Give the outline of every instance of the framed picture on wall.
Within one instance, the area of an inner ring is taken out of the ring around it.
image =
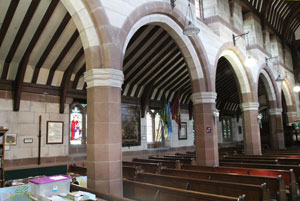
[[[16,145],[17,143],[17,135],[15,134],[5,134],[5,145]]]
[[[62,121],[47,121],[47,129],[46,144],[63,144],[63,134],[64,122]]]
[[[185,122],[181,122],[181,129],[179,134],[178,132],[178,139],[181,140],[186,140],[187,138],[187,123]]]
[[[141,139],[140,120],[140,111],[139,107],[128,105],[122,105],[121,111],[122,123],[122,145],[123,147],[130,146],[137,146],[141,145]]]

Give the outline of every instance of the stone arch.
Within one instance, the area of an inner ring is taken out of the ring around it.
[[[288,108],[289,106],[293,106],[295,103],[295,101],[293,97],[292,92],[290,88],[289,84],[287,80],[285,80],[282,84],[282,90],[284,93],[286,100]]]
[[[266,68],[261,68],[258,74],[257,80],[256,83],[257,85],[256,89],[258,88],[259,78],[261,74],[262,76],[262,80],[264,84],[266,87],[267,94],[268,100],[271,103],[270,107],[273,108],[281,107],[280,104],[280,99],[278,96],[278,91],[275,84],[274,77],[271,76],[271,75]]]
[[[136,8],[127,18],[123,26],[120,30],[119,37],[120,35],[120,43],[122,47],[122,56],[124,57],[126,49],[130,39],[137,30],[142,26],[148,24],[155,24],[160,26],[166,30],[172,37],[174,39],[181,50],[187,62],[192,82],[193,93],[207,91],[212,91],[210,76],[210,65],[208,61],[207,55],[201,42],[198,36],[188,37],[182,34],[185,18],[185,16],[175,7],[173,11],[168,3],[160,2],[152,2],[150,3],[146,3]],[[119,61],[122,63],[123,62],[123,58]]]
[[[252,89],[251,85],[249,81],[249,77],[248,74],[244,68],[243,61],[243,60],[236,52],[231,49],[224,49],[219,56],[217,60],[221,57],[223,56],[224,57],[229,61],[236,75],[237,80],[238,80],[241,96],[242,103],[243,102],[253,102],[254,100]]]
[[[289,124],[292,124],[297,118],[297,112],[295,98],[290,87],[290,83],[286,80],[282,83],[282,91],[286,101],[287,107],[287,112],[288,120]]]
[[[62,0],[62,2],[65,7],[74,20],[74,22],[80,35],[85,54],[86,63],[86,67],[87,71],[94,68],[106,68],[108,67],[119,68],[119,66],[115,67],[112,63],[112,54],[111,52],[115,49],[109,44],[112,44],[112,40],[109,36],[109,32],[111,28],[109,25],[109,21],[104,10],[99,8],[104,8],[99,1],[86,1],[86,4],[80,0],[71,0],[73,1],[66,0]]]

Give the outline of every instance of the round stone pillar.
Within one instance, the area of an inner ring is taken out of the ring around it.
[[[196,159],[198,165],[213,166],[219,164],[218,145],[218,138],[216,120],[214,116],[214,112],[216,111],[216,107],[215,103],[216,97],[216,92],[201,92],[199,93],[194,93],[192,96],[194,112],[195,141],[196,147]]]
[[[262,154],[261,149],[261,141],[259,125],[258,118],[258,111],[259,103],[257,102],[247,102],[241,104],[241,108],[243,113],[243,118],[244,140],[244,149],[245,155],[260,155]]]
[[[96,191],[122,196],[122,148],[121,125],[121,87],[124,79],[123,72],[119,70],[104,68],[102,69],[92,69],[86,72],[84,76],[85,81],[87,84],[87,160],[87,182],[88,188],[94,189]]]
[[[269,109],[270,119],[270,128],[271,134],[270,132],[271,141],[271,145],[272,149],[283,149],[285,148],[284,135],[283,125],[282,116],[282,108],[271,108],[273,109]]]

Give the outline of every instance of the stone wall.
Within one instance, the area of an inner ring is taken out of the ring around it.
[[[124,147],[122,148],[123,154],[123,161],[125,158],[125,160],[129,158],[139,157],[143,158],[149,155],[155,155],[161,153],[170,152],[174,152],[174,150],[184,150],[189,149],[187,150],[193,149],[194,141],[193,125],[193,121],[189,120],[189,116],[186,111],[182,111],[181,116],[181,121],[183,122],[187,122],[187,139],[185,140],[179,140],[178,137],[178,128],[177,124],[173,119],[173,130],[171,140],[169,143],[168,141],[170,149],[166,148],[154,148],[147,151],[148,147],[147,142],[147,135],[146,131],[147,125],[146,118],[142,118],[141,121],[141,145],[139,146]]]
[[[13,145],[7,146],[7,150],[5,153],[5,158],[6,162],[5,165],[7,168],[15,166],[17,164],[27,165],[36,164],[38,155],[38,145],[39,123],[39,116],[41,115],[42,119],[41,130],[41,153],[42,163],[64,163],[68,160],[69,146],[69,108],[68,104],[65,104],[65,114],[59,114],[59,103],[49,102],[41,102],[30,100],[22,100],[20,104],[20,111],[16,112],[12,111],[13,101],[14,100],[1,98],[0,101],[0,125],[9,128],[8,134],[17,134],[17,144]],[[64,121],[64,129],[63,144],[46,144],[46,129],[47,121]],[[24,138],[32,138],[34,143],[24,143]]]
[[[235,143],[238,142],[243,141],[243,127],[242,118],[241,115],[238,122],[237,119],[238,118],[231,118],[232,130],[233,140],[231,141]],[[220,144],[225,143],[225,144],[227,143],[223,141],[222,126],[222,122],[220,121],[217,122],[218,136],[218,143]],[[239,127],[241,127],[241,134],[239,131]]]

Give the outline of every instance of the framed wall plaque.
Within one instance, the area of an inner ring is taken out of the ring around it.
[[[187,123],[185,122],[181,122],[181,129],[179,133],[178,134],[178,139],[181,140],[186,140],[187,138]]]
[[[46,144],[63,144],[63,138],[64,122],[62,121],[47,121],[47,129]]]
[[[24,138],[23,142],[26,143],[33,143],[33,138]]]
[[[15,134],[6,134],[5,137],[5,145],[16,145],[17,143],[17,135]]]

